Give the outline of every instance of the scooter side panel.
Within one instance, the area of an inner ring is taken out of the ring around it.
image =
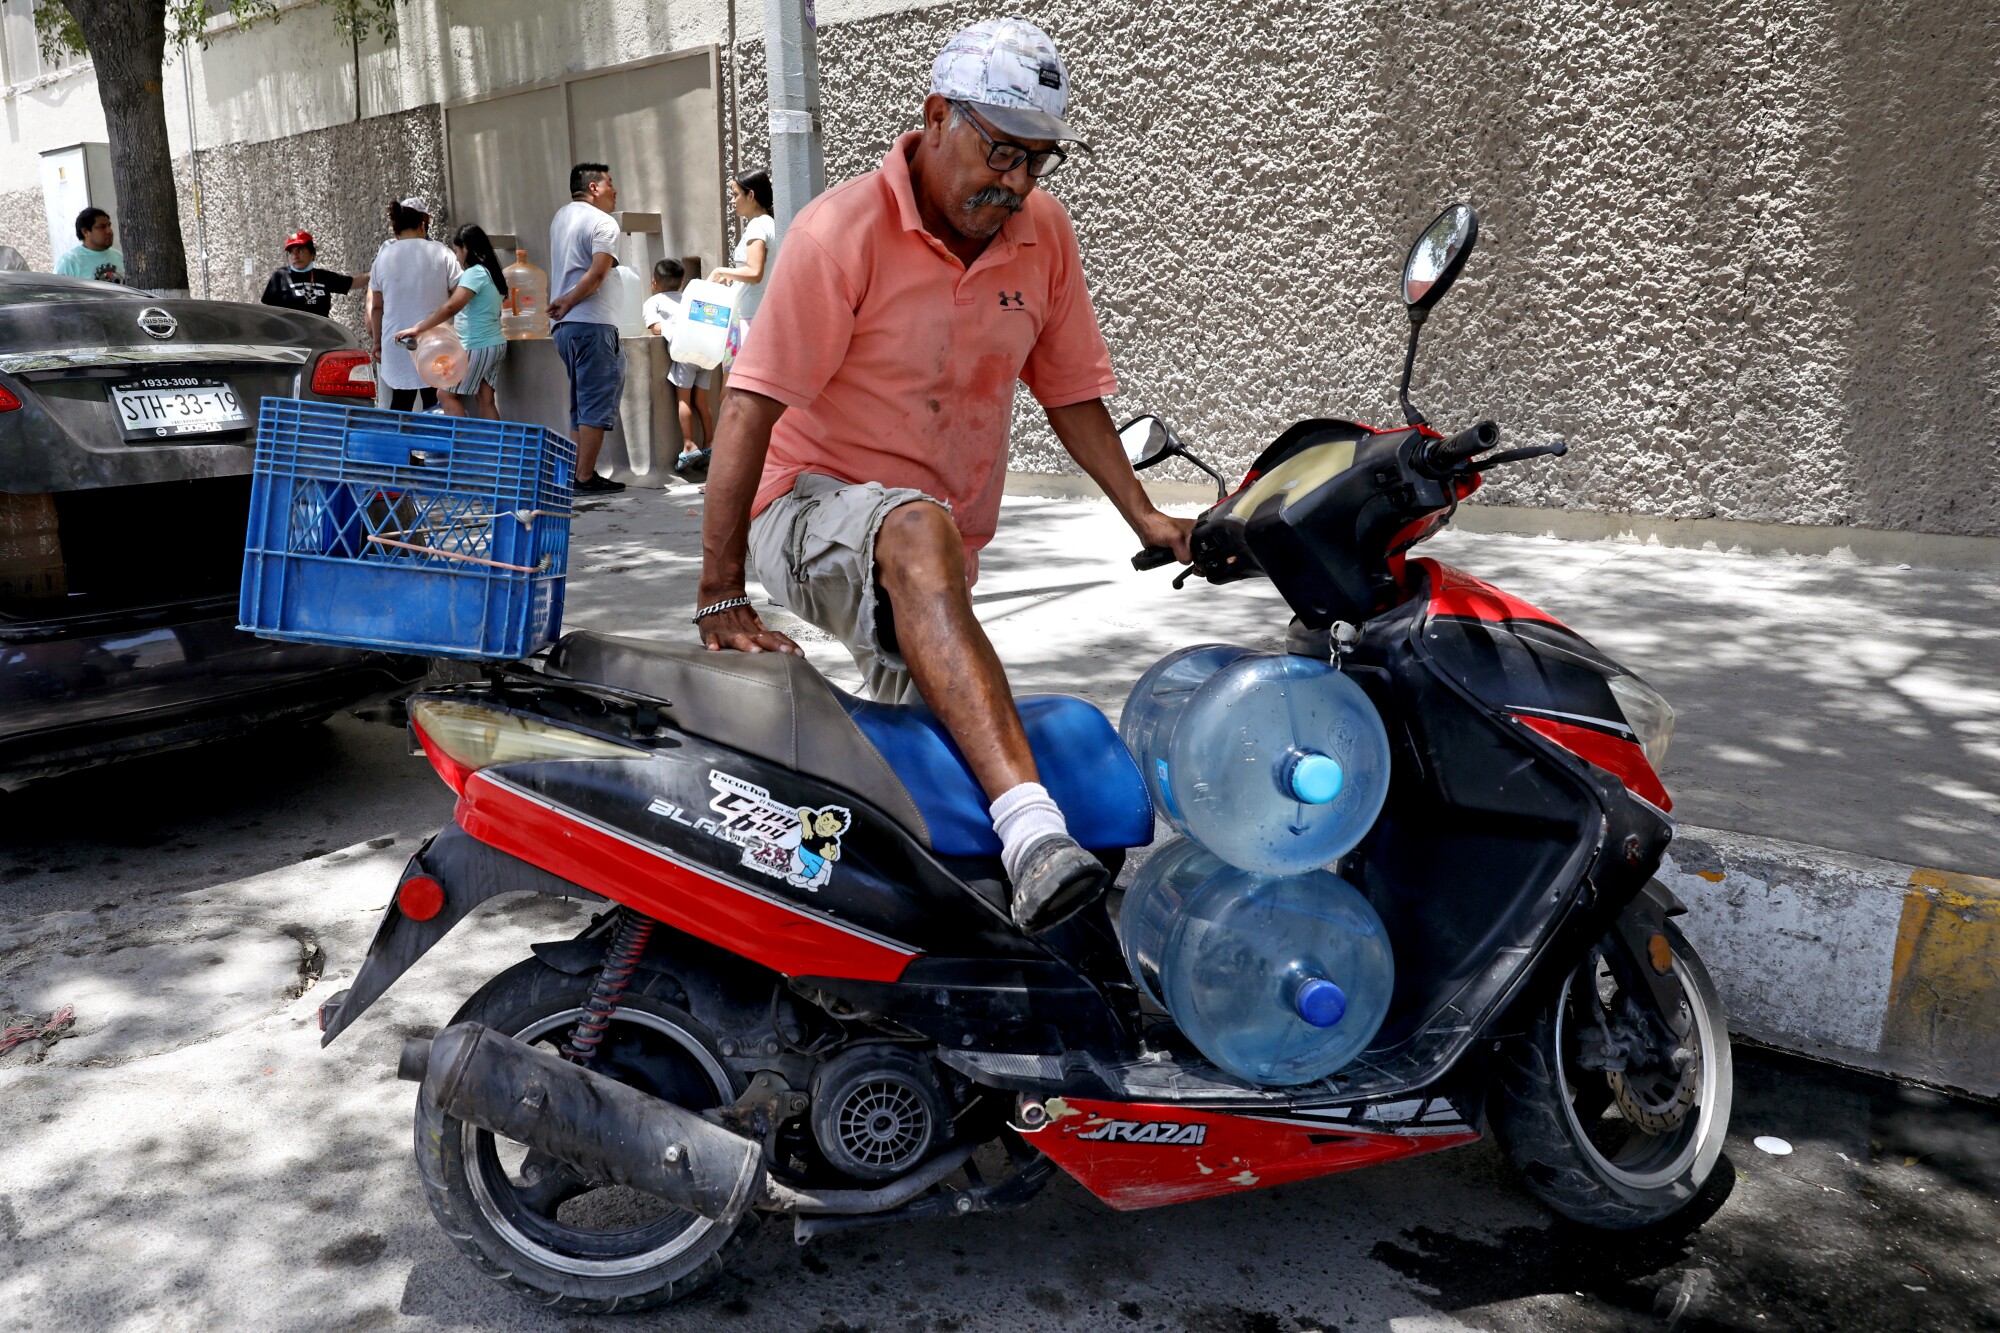
[[[586,889],[635,908],[685,932],[787,975],[810,973],[894,982],[920,951],[901,942],[796,906],[777,895],[728,878],[579,813],[493,770],[483,770],[469,779],[457,809],[456,823],[474,838]]]
[[[1331,1174],[1475,1142],[1481,1135],[1438,1098],[1438,1114],[1424,1116],[1405,1131],[1361,1130],[1329,1119],[1239,1115],[1172,1105],[1057,1098],[1046,1103],[1052,1120],[1032,1141],[1037,1148],[1112,1208],[1128,1211],[1219,1196]]]
[[[1610,691],[1608,677],[1624,673],[1621,666],[1548,614],[1492,585],[1428,558],[1417,562],[1428,575],[1429,597],[1425,632],[1435,657],[1471,692],[1521,725],[1581,759],[1618,777],[1627,789],[1665,812],[1673,802]]]

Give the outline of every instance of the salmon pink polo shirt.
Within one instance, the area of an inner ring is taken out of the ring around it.
[[[1014,384],[1023,381],[1044,407],[1061,407],[1114,394],[1117,386],[1084,280],[1075,233],[1060,202],[1036,188],[969,268],[922,226],[908,164],[920,135],[913,131],[895,142],[878,169],[822,194],[797,215],[784,237],[782,257],[730,376],[730,385],[771,397],[788,407],[774,429],[752,515],[790,491],[798,474],[812,472],[855,483],[914,488],[949,503],[974,572],[977,552],[994,535],[1004,483]]]

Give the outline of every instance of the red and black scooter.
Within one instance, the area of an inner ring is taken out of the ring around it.
[[[1392,787],[1378,824],[1338,868],[1385,920],[1396,963],[1392,1010],[1369,1050],[1322,1083],[1276,1089],[1246,1085],[1205,1062],[1131,981],[1106,903],[1037,938],[1016,930],[983,795],[931,714],[847,697],[796,656],[728,655],[576,632],[538,662],[412,701],[414,737],[459,798],[454,819],[412,858],[356,980],[321,1011],[329,1042],[471,910],[501,893],[600,897],[609,908],[577,938],[547,943],[479,990],[436,1038],[408,1043],[399,1072],[419,1083],[415,1145],[425,1194],[445,1230],[476,1265],[541,1302],[583,1312],[642,1308],[712,1279],[756,1217],[789,1214],[798,1240],[838,1229],[1020,1207],[1059,1169],[1116,1209],[1135,1209],[1275,1185],[1469,1143],[1491,1127],[1532,1192],[1565,1216],[1610,1229],[1660,1222],[1690,1206],[1719,1158],[1731,1101],[1730,1049],[1716,990],[1671,918],[1683,909],[1652,876],[1674,831],[1657,769],[1672,728],[1661,696],[1546,613],[1466,574],[1404,553],[1445,522],[1483,470],[1562,447],[1497,452],[1490,422],[1445,440],[1411,408],[1405,430],[1312,419],[1285,432],[1196,527],[1190,578],[1270,577],[1295,612],[1293,650],[1333,655],[1377,705],[1392,737]],[[1145,787],[1110,722],[1083,700],[1042,696],[1018,701],[1042,771],[1079,839],[1115,868],[1154,833]],[[1419,238],[1404,273],[1412,337],[1472,250],[1477,218],[1458,204]],[[1183,451],[1168,429],[1144,417],[1125,433],[1140,466]]]

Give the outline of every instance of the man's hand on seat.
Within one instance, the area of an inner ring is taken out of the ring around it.
[[[1133,519],[1131,526],[1144,545],[1167,547],[1173,551],[1176,559],[1183,564],[1191,563],[1190,534],[1196,520],[1192,518],[1176,518],[1154,509]]]
[[[765,626],[755,612],[750,607],[735,607],[704,618],[697,624],[704,646],[712,651],[729,650],[748,652],[781,652],[803,655],[798,645],[786,635]]]

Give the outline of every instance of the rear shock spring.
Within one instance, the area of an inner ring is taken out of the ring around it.
[[[584,1009],[562,1051],[565,1058],[585,1066],[592,1062],[641,958],[656,924],[652,918],[626,907],[619,907],[617,922],[604,964],[592,988]]]

